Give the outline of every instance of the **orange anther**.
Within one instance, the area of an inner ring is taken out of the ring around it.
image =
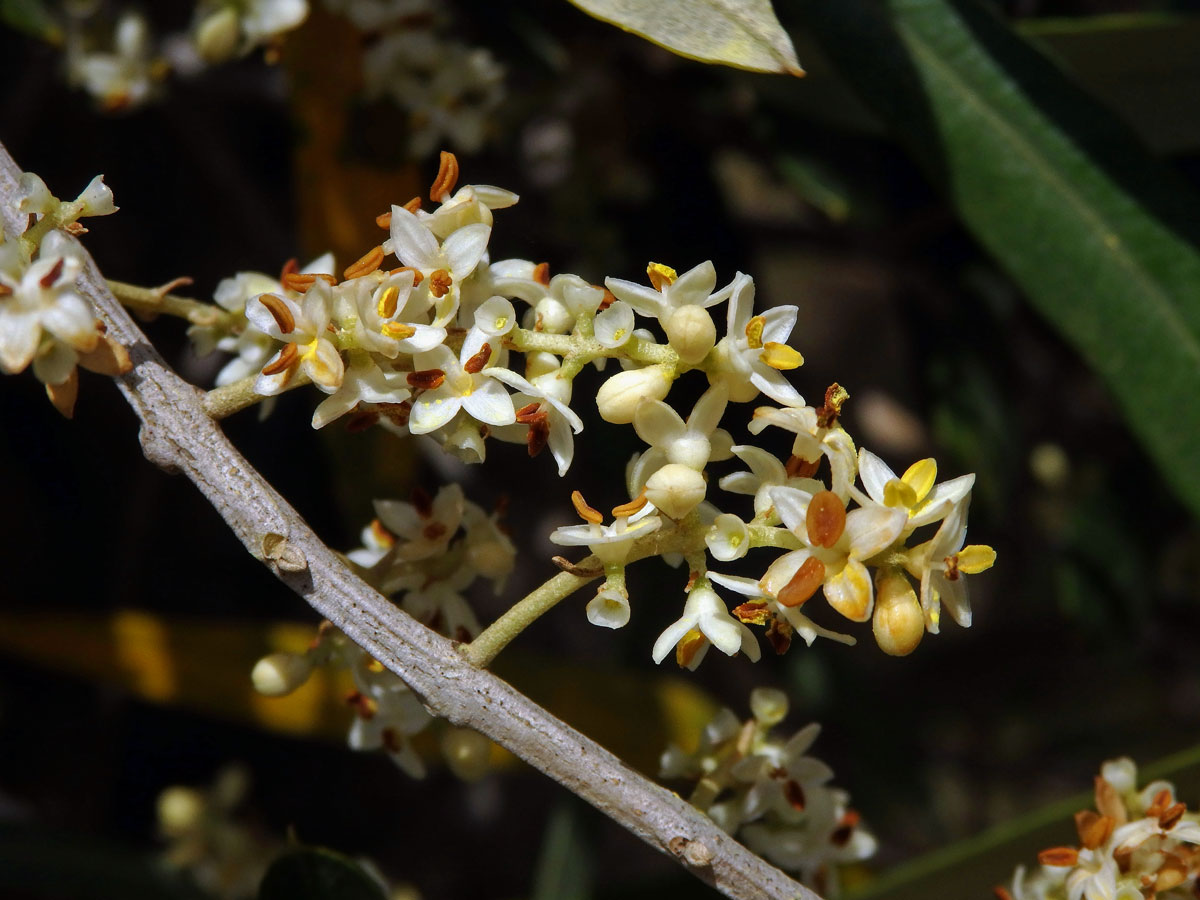
[[[612,509],[612,514],[614,517],[629,516],[634,514],[646,505],[647,501],[644,487],[640,494],[635,498],[624,504],[617,506]]]
[[[770,620],[771,616],[765,601],[748,601],[732,609],[733,615],[745,624],[764,625]]]
[[[580,492],[577,490],[572,492],[571,499],[573,505],[578,515],[586,521],[592,524],[599,524],[603,521],[603,517],[601,513],[587,504]]]
[[[338,283],[333,275],[324,273],[286,273],[281,280],[285,288],[301,293],[306,292],[318,278],[322,279],[332,286]]]
[[[414,287],[420,284],[424,279],[423,274],[418,270],[411,267],[404,266],[389,270],[389,275],[394,275],[406,272],[412,272],[414,279]]]
[[[406,376],[406,380],[410,387],[425,390],[433,390],[441,386],[445,380],[445,373],[439,369],[432,369],[412,372]]]
[[[801,477],[806,478],[813,477],[816,473],[820,464],[820,459],[811,462],[795,455],[791,455],[785,464],[785,472],[789,478],[797,478]]]
[[[994,886],[993,891],[997,900],[1013,900],[1012,896],[1008,890],[1001,886]]]
[[[403,208],[412,213],[414,213],[421,209],[422,201],[419,196],[415,196],[403,205]]]
[[[520,424],[528,424],[532,423],[540,412],[541,405],[539,400],[522,407],[516,411],[516,422]]]
[[[281,271],[279,279],[282,282],[287,275],[298,273],[300,268],[298,260],[293,257],[286,261],[281,268]]]
[[[783,793],[786,800],[792,808],[799,812],[803,812],[806,807],[806,797],[801,784],[794,780],[788,779],[783,786]]]
[[[550,282],[550,268],[548,262],[542,262],[535,266],[532,274],[533,280],[544,286],[548,286]]]
[[[430,291],[435,298],[440,298],[449,292],[453,282],[452,277],[448,271],[444,269],[438,269],[431,273],[429,277],[430,281]]]
[[[272,316],[282,334],[289,334],[295,330],[295,322],[293,314],[285,301],[281,298],[272,294],[264,294],[259,296],[259,300]]]
[[[1186,804],[1182,802],[1178,802],[1167,809],[1159,816],[1159,824],[1162,829],[1169,830],[1175,826],[1180,820],[1186,811]]]
[[[0,298],[12,295],[13,289],[6,285],[0,283]]]
[[[422,531],[423,537],[431,541],[436,541],[445,536],[447,530],[447,526],[440,522],[434,521],[426,525]]]
[[[441,151],[439,169],[438,173],[430,189],[430,200],[436,202],[443,202],[453,191],[459,176],[459,164],[454,154],[448,151]]]
[[[846,523],[846,512],[844,504],[838,496],[829,490],[823,490],[816,493],[809,502],[805,522],[808,539],[812,545],[828,548],[833,547],[844,532]]]
[[[801,605],[811,598],[818,588],[822,587],[825,577],[825,565],[815,557],[810,557],[800,567],[790,580],[778,593],[776,599],[782,605],[788,607],[796,607]]]
[[[378,269],[383,260],[385,255],[381,246],[377,246],[343,271],[343,279],[355,278]]]
[[[291,368],[297,360],[298,355],[298,350],[296,344],[288,343],[282,348],[274,362],[268,363],[262,370],[262,375],[272,376]]]
[[[390,229],[392,213],[389,211],[375,217],[375,223],[382,229],[386,230]]]
[[[1089,850],[1093,850],[1105,843],[1111,835],[1115,824],[1113,817],[1099,814],[1090,810],[1081,810],[1074,815],[1078,835],[1083,846]]]
[[[616,300],[615,296],[607,288],[603,288],[603,297],[599,305],[599,310],[604,310],[609,308]]]
[[[692,664],[698,652],[708,644],[707,640],[698,628],[692,628],[679,642],[676,647],[676,661],[681,668],[685,668]]]
[[[1038,855],[1039,862],[1043,865],[1059,867],[1066,867],[1075,866],[1078,861],[1078,849],[1070,847],[1056,847],[1041,851]]]
[[[463,365],[463,370],[469,374],[477,374],[485,368],[490,360],[492,351],[489,343],[485,342],[478,351],[467,360]]]

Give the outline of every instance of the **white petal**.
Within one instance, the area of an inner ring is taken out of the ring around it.
[[[414,434],[423,434],[436,430],[449,422],[463,406],[462,398],[447,391],[443,392],[427,392],[414,402],[409,419],[409,431]]]
[[[728,391],[722,383],[709,388],[696,403],[687,421],[687,430],[706,435],[711,434],[718,426],[724,414],[728,399]]]
[[[690,616],[685,613],[684,617],[671,624],[657,639],[652,649],[652,659],[656,664],[660,664],[679,642],[695,625],[696,616]]]
[[[489,378],[483,378],[471,393],[462,398],[462,407],[474,418],[487,424],[500,426],[515,423],[515,412],[511,397],[500,384]]]
[[[727,314],[727,331],[730,338],[736,341],[745,339],[745,328],[753,314],[753,308],[755,292],[754,282],[750,276],[737,272],[731,287],[731,294]]]
[[[633,420],[635,431],[647,443],[654,447],[665,447],[681,438],[687,430],[683,420],[673,408],[661,400],[644,399],[638,404]]]
[[[605,285],[616,298],[627,303],[637,312],[642,315],[653,318],[658,318],[670,310],[662,294],[650,287],[623,280],[609,277],[605,281]]]
[[[721,561],[732,561],[744,557],[749,550],[750,540],[747,526],[738,516],[731,514],[723,514],[718,516],[713,525],[705,536],[705,542],[712,556]]]
[[[269,335],[278,340],[289,340],[280,329],[274,317],[262,303],[259,296],[250,299],[245,306],[245,312],[248,322],[259,331]],[[293,300],[283,297],[279,294],[274,294],[286,307],[295,323],[302,322],[303,314],[299,305]]]
[[[806,518],[808,505],[812,498],[811,494],[794,488],[786,487],[771,487],[768,491],[777,513],[785,526],[798,536],[806,536]]]
[[[910,518],[910,528],[916,528],[936,521],[947,515],[955,505],[965,498],[971,491],[975,478],[974,474],[968,474],[936,485],[922,503],[917,507],[919,511]]]
[[[901,534],[907,521],[906,511],[898,508],[871,507],[856,509],[848,513],[846,519],[845,534],[849,542],[849,555],[855,559],[867,559],[891,545]]]
[[[805,402],[803,397],[798,392],[782,372],[759,363],[756,357],[750,377],[751,383],[760,391],[777,402],[789,407],[803,407]]]
[[[489,208],[493,210],[507,208],[516,204],[519,199],[519,195],[505,189],[491,185],[480,184],[472,186],[477,198]]]
[[[721,300],[709,300],[716,282],[716,270],[711,260],[700,264],[681,275],[668,288],[671,305],[677,308],[683,305],[691,305],[710,306]]]
[[[455,280],[460,282],[473,272],[486,251],[492,228],[482,224],[474,224],[462,227],[449,236],[442,244],[442,250]]]
[[[778,558],[772,563],[760,581],[761,588],[767,595],[774,597],[790,582],[800,568],[812,556],[811,551],[806,548],[789,552]]]
[[[322,338],[316,342],[315,352],[302,358],[301,367],[319,389],[327,393],[331,393],[341,386],[344,376],[344,363],[340,354],[330,341]]]
[[[443,266],[442,254],[436,238],[415,215],[402,207],[393,205],[390,228],[390,248],[404,266],[410,266],[428,273]]]
[[[737,445],[732,448],[733,453],[747,463],[753,476],[761,482],[782,485],[787,479],[785,466],[772,454],[767,451],[752,445]]]
[[[858,456],[858,471],[864,487],[872,500],[879,504],[884,504],[884,490],[887,483],[897,477],[881,458],[865,448],[860,448]]]
[[[615,629],[620,628],[627,624],[630,618],[630,606],[627,598],[612,590],[602,590],[587,604],[586,612],[589,622],[597,626]]]
[[[54,385],[61,385],[70,377],[76,366],[78,358],[77,354],[70,346],[56,341],[52,343],[49,350],[38,354],[34,357],[33,364],[34,375],[45,384]]]
[[[858,622],[869,621],[873,608],[874,597],[872,580],[866,567],[856,560],[851,559],[840,573],[826,580],[823,589],[827,602],[836,610],[850,620]]]
[[[99,339],[96,327],[96,318],[89,304],[79,296],[68,293],[61,293],[56,297],[52,306],[44,311],[41,319],[43,328],[81,352],[87,352],[95,348]]]
[[[606,309],[599,312],[594,319],[594,336],[601,345],[609,349],[615,349],[622,346],[630,340],[635,327],[634,311],[626,301],[616,300]]]
[[[773,307],[763,312],[764,326],[761,340],[765,343],[769,342],[786,343],[794,327],[798,314],[798,307],[790,305]]]
[[[498,337],[508,333],[516,326],[517,320],[513,305],[506,298],[495,296],[487,300],[476,309],[474,316],[475,327],[490,337]]]
[[[770,596],[763,593],[757,581],[751,578],[724,575],[709,571],[706,576],[713,582],[747,596],[764,599]]]

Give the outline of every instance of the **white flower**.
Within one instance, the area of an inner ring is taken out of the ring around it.
[[[705,537],[705,543],[713,557],[721,561],[732,561],[744,557],[750,548],[750,538],[746,523],[734,514],[720,514],[715,520]]]
[[[744,625],[731,616],[722,600],[711,588],[704,584],[696,584],[689,593],[682,616],[659,636],[652,650],[652,659],[660,664],[670,651],[678,646],[677,653],[681,665],[693,670],[702,660],[710,643],[727,655],[736,655],[741,649],[751,660],[758,661],[760,650],[752,632]]]
[[[664,455],[666,462],[682,465],[702,472],[712,457],[713,448],[710,438],[717,429],[727,404],[727,393],[723,386],[715,386],[706,391],[696,403],[686,423],[673,408],[660,400],[646,398],[638,406],[633,419],[634,428],[641,438]]]
[[[361,348],[394,360],[401,353],[414,354],[428,351],[441,344],[446,338],[446,329],[424,324],[417,320],[424,317],[429,307],[428,296],[424,291],[413,291],[413,274],[410,270],[384,275],[365,275],[340,284],[335,289],[335,313],[339,322]]]
[[[332,310],[332,290],[326,281],[317,278],[303,296],[301,304],[281,294],[263,294],[249,301],[246,307],[246,317],[257,329],[285,342],[284,346],[263,368],[255,384],[255,393],[268,396],[283,392],[297,368],[304,371],[318,388],[327,393],[333,393],[341,384],[344,373],[344,363],[327,330]]]
[[[755,517],[764,517],[773,507],[769,487],[786,486],[804,489],[814,492],[822,486],[812,478],[797,476],[789,476],[786,467],[772,454],[754,445],[736,445],[731,448],[732,453],[748,464],[750,471],[736,472],[721,478],[718,483],[721,489],[733,493],[753,495]]]
[[[386,372],[380,368],[367,352],[359,351],[350,351],[350,365],[345,369],[341,383],[335,392],[320,403],[315,410],[312,419],[312,427],[318,429],[352,410],[360,403],[378,403],[399,404],[411,397],[403,372]]]
[[[794,306],[778,306],[752,317],[755,288],[752,278],[739,272],[733,284],[727,315],[727,334],[716,346],[717,365],[708,371],[710,382],[725,382],[731,399],[736,402],[748,402],[760,391],[785,406],[799,407],[804,405],[804,400],[782,373],[800,366],[804,361],[802,355],[786,344],[797,317],[798,308]]]
[[[586,612],[589,622],[595,625],[612,629],[620,628],[627,624],[630,618],[630,606],[627,593],[622,589],[618,589],[606,582],[587,605]]]
[[[560,476],[565,475],[573,459],[574,444],[573,435],[583,431],[583,421],[569,408],[572,381],[558,376],[557,370],[536,376],[530,382],[510,370],[497,367],[491,373],[492,377],[518,390],[511,398],[516,410],[516,421],[513,425],[497,427],[493,433],[500,440],[526,443],[531,456],[536,456],[544,446],[549,446]]]
[[[600,311],[594,319],[594,337],[606,349],[617,349],[628,343],[632,336],[635,326],[635,321],[632,307],[624,301],[618,300],[610,304],[608,308]]]
[[[615,297],[626,302],[639,314],[665,322],[676,311],[687,306],[707,308],[723,301],[730,296],[730,286],[715,294],[716,272],[712,261],[705,261],[677,278],[673,270],[652,262],[647,271],[660,287],[649,287],[616,278],[606,278],[605,284]]]
[[[441,327],[451,321],[457,310],[460,298],[461,282],[473,273],[486,251],[492,227],[482,224],[469,224],[456,230],[439,243],[438,238],[412,213],[403,207],[393,205],[390,225],[390,238],[382,245],[385,252],[394,253],[403,265],[419,271],[423,277],[421,288],[429,291],[435,299],[436,316],[433,324]]]
[[[550,541],[561,546],[585,546],[606,564],[613,565],[624,562],[636,540],[654,532],[662,526],[662,519],[651,514],[654,509],[648,505],[633,515],[619,515],[607,526],[597,521],[590,521],[583,525],[558,527],[549,537]]]
[[[506,370],[499,367],[488,368],[500,352],[498,344],[494,347],[484,340],[485,335],[474,330],[465,337],[458,360],[445,345],[413,357],[414,375],[430,376],[432,385],[414,399],[408,429],[415,434],[429,433],[444,426],[461,410],[480,422],[494,426],[510,425],[516,420],[512,399],[495,375]]]
[[[974,482],[974,474],[963,476],[935,485],[937,470],[935,459],[928,458],[912,464],[900,478],[874,453],[863,448],[859,450],[858,471],[869,499],[882,506],[906,509],[909,520],[904,532],[908,533],[917,528],[944,518],[955,504],[962,500],[970,491]],[[851,486],[851,494],[862,504],[867,504],[863,494]]]
[[[857,457],[853,442],[843,429],[835,425],[822,425],[817,410],[806,406],[784,408],[760,407],[755,409],[747,430],[757,436],[770,425],[795,433],[791,452],[798,462],[816,463],[823,456],[829,461],[831,472],[830,489],[845,502],[850,498],[856,470]]]
[[[69,41],[67,55],[69,77],[73,83],[83,86],[106,110],[117,110],[138,106],[149,98],[156,78],[155,65],[151,57],[149,26],[143,17],[133,12],[126,12],[116,23],[112,53],[85,52],[74,34]]]
[[[811,646],[818,636],[852,646],[857,642],[853,637],[824,628],[802,613],[799,606],[785,606],[779,603],[775,596],[765,591],[757,580],[745,577],[724,575],[709,571],[708,576],[712,582],[749,597],[753,601],[764,603],[769,614],[781,617],[800,635],[807,645]]]
[[[995,561],[995,551],[988,545],[972,545],[964,548],[970,499],[969,492],[954,505],[933,537],[928,541],[909,550],[906,567],[913,576],[920,579],[920,601],[925,614],[927,631],[937,634],[940,627],[940,610],[943,602],[960,627],[969,627],[971,623],[971,612],[965,575],[980,573],[990,567]]]

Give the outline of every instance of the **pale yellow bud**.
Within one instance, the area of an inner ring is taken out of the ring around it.
[[[561,365],[559,358],[553,354],[543,351],[528,353],[525,358],[526,367],[525,372],[526,379],[532,381],[538,377],[558,371]]]
[[[748,374],[742,373],[732,360],[731,353],[736,352],[728,338],[723,338],[715,347],[715,365],[707,368],[710,384],[715,384],[723,382],[728,390],[730,402],[741,403],[753,401],[759,394],[759,389],[749,381]]]
[[[753,715],[762,725],[769,727],[779,723],[785,718],[788,710],[788,699],[786,694],[780,690],[767,688],[757,688],[752,691],[750,698],[750,707]]]
[[[499,578],[511,573],[514,563],[514,557],[508,548],[496,541],[488,541],[471,545],[467,551],[468,560],[479,574],[487,578]]]
[[[491,741],[477,732],[466,728],[448,727],[442,739],[442,751],[448,766],[455,775],[465,781],[475,781],[488,773],[491,747]]]
[[[693,305],[685,305],[673,311],[663,324],[671,347],[679,354],[680,359],[689,364],[695,364],[701,361],[716,344],[716,329],[711,316],[706,309]]]
[[[305,683],[313,668],[306,657],[290,653],[273,653],[259,660],[252,670],[251,677],[255,690],[262,695],[275,697],[290,694]]]
[[[681,519],[694,509],[704,498],[706,493],[706,483],[701,473],[687,466],[673,463],[662,467],[649,478],[645,487],[646,498],[658,509],[668,516],[676,520]]]
[[[160,829],[165,836],[174,837],[187,833],[197,827],[205,814],[206,804],[200,792],[190,788],[177,786],[167,788],[157,797],[157,815]]]
[[[672,382],[661,366],[650,366],[643,368],[623,371],[609,378],[600,388],[597,394],[597,407],[602,418],[613,424],[631,424],[639,403],[644,399],[661,400],[667,395]]]
[[[913,588],[907,578],[894,571],[880,579],[877,588],[876,604],[872,621],[873,631],[878,644],[885,653],[895,656],[909,655],[917,646],[925,633],[924,615]]]
[[[223,62],[231,58],[237,50],[240,33],[238,13],[234,7],[226,5],[216,12],[208,16],[197,26],[195,34],[195,45],[198,53],[207,63],[214,64]]]

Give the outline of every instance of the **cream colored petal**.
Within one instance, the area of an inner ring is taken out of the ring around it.
[[[850,560],[839,574],[827,579],[824,585],[824,594],[831,607],[852,621],[864,622],[870,619],[873,608],[874,597],[872,580],[866,567],[856,560]]]
[[[874,506],[852,510],[847,514],[844,534],[849,543],[849,555],[854,559],[867,559],[885,549],[899,538],[907,521],[907,515],[904,509]]]
[[[776,511],[784,525],[795,534],[802,537],[806,534],[806,519],[809,502],[813,499],[811,494],[794,488],[782,486],[771,486],[768,491]],[[849,515],[847,521],[847,530],[849,530]]]
[[[896,478],[895,472],[879,457],[865,448],[860,448],[858,456],[858,474],[869,497],[880,505],[884,505],[884,491],[887,483]]]

